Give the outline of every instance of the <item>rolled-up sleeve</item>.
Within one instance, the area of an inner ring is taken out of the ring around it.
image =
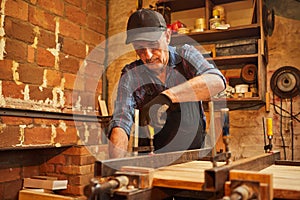
[[[114,104],[114,111],[112,121],[111,119],[109,126],[108,131],[109,135],[114,127],[118,127],[123,128],[128,135],[129,136],[133,122],[134,112],[134,103],[133,94],[130,85],[130,76],[127,72],[121,76],[118,86],[117,96],[116,100]]]
[[[184,55],[181,56],[190,63],[195,69],[196,76],[198,76],[204,74],[215,74],[219,76],[223,81],[225,86],[226,84],[226,79],[217,67],[207,61],[203,56],[194,46],[185,44],[181,47],[183,51],[181,51]]]

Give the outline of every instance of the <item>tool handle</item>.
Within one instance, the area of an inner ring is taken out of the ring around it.
[[[272,120],[272,118],[266,118],[267,126],[267,135],[268,137],[272,137],[273,135]]]
[[[225,136],[229,136],[229,108],[222,108],[221,111],[221,116],[222,128],[223,126],[222,131],[222,135]]]

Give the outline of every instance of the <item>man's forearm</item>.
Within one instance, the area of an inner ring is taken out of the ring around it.
[[[128,143],[128,137],[126,133],[122,128],[116,127],[114,128],[113,128],[110,136],[109,147],[109,152],[110,158],[118,158],[125,157],[127,153]]]
[[[215,74],[203,74],[205,75],[198,76],[187,81],[186,82],[179,85],[171,88],[163,92],[163,94],[167,95],[171,100],[174,103],[184,102],[197,101],[204,100],[208,100],[213,96],[225,89],[225,86],[223,81],[221,77]]]

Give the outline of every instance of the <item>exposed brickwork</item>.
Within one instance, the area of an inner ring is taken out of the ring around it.
[[[71,21],[62,19],[61,21],[60,19],[60,24],[61,28],[60,29],[60,34],[64,36],[66,36],[72,38],[76,40],[80,39],[81,35],[81,27],[80,25],[75,23]]]
[[[31,24],[27,22],[21,22],[12,18],[7,17],[6,20],[4,28],[7,36],[13,38],[26,42],[31,43],[33,43],[35,35],[34,30],[33,31],[34,26]]]
[[[55,48],[56,46],[55,37],[55,33],[39,28],[38,33],[39,31],[38,38],[38,44],[40,47],[49,48]]]
[[[47,86],[54,87],[60,86],[61,85],[61,81],[62,73],[60,71],[54,70],[47,70],[46,73]]]
[[[44,71],[43,68],[38,67],[31,64],[20,64],[17,71],[19,75],[19,81],[20,81],[26,84],[27,83],[35,85],[41,85],[43,82],[43,75]]]
[[[55,14],[59,16],[63,16],[64,12],[63,14],[64,8],[64,2],[60,0],[54,0],[50,1],[44,0],[39,0],[37,4],[37,6],[39,6],[50,12]]]
[[[38,48],[37,51],[37,64],[41,66],[52,67],[54,67],[55,59],[53,54],[48,50],[44,48]]]
[[[105,21],[103,19],[92,16],[88,16],[87,21],[88,28],[89,27],[93,30],[97,32],[105,34]]]
[[[66,56],[65,54],[61,54],[59,58],[59,62],[60,70],[65,72],[69,72],[73,74],[76,74],[78,71],[80,67],[80,63],[79,59],[71,56]]]
[[[24,97],[24,95],[22,93],[24,90],[25,85],[23,84],[18,85],[14,82],[10,81],[2,81],[2,93],[4,97],[14,98],[19,99],[23,99]]]
[[[35,51],[34,47],[31,46],[27,46],[27,60],[30,64],[31,63],[35,62]]]
[[[33,121],[32,118],[20,117],[16,118],[18,117],[6,116],[2,116],[1,119],[2,123],[8,125],[18,125],[22,124],[23,125],[27,125],[32,124]]]
[[[15,17],[13,18],[19,19],[23,21],[28,21],[28,9],[29,5],[24,1],[20,0],[14,1],[16,0],[8,0],[5,5],[5,14],[8,16]]]
[[[49,98],[50,99],[54,98],[53,97],[52,90],[48,88],[42,88],[41,90],[41,87],[32,85],[32,86],[29,87],[29,94],[31,99],[33,100],[40,101],[40,100],[44,101]]]
[[[77,140],[79,140],[77,133],[77,129],[73,127],[69,127],[64,131],[63,129],[59,128],[56,129],[56,136],[54,140],[55,143],[60,143],[62,145],[77,144]]]
[[[85,25],[86,23],[86,19],[88,15],[88,14],[83,11],[80,6],[76,5],[67,5],[65,6],[66,14],[66,18],[75,23],[81,25]]]
[[[85,58],[86,54],[86,47],[85,43],[81,42],[82,41],[75,40],[71,38],[65,38],[64,41],[62,48],[62,51],[66,54],[68,54],[77,57],[81,58]],[[73,48],[76,47],[78,48]]]
[[[32,23],[32,24],[45,29],[49,31],[54,32],[55,30],[55,15],[51,13],[51,14],[40,8],[36,7],[29,6],[29,22]]]
[[[50,127],[48,128],[37,127],[33,127],[31,128],[26,128],[24,134],[24,139],[25,137],[24,144],[27,145],[35,145],[44,144],[44,145],[48,144],[49,141],[51,141],[51,131]]]
[[[102,35],[98,35],[100,34],[92,30],[87,29],[83,29],[82,32],[82,36],[84,41],[89,44],[97,45],[104,41],[105,39],[106,38]]]
[[[18,62],[25,62],[27,59],[27,45],[23,42],[17,40],[13,40],[8,38],[6,40],[6,44],[5,48],[7,55],[6,53],[6,58],[12,60],[14,60]]]
[[[1,176],[0,178],[0,182],[7,182],[16,180],[20,179],[20,172],[21,174],[20,168],[7,168],[5,169],[0,169]]]
[[[12,68],[13,64],[12,60],[11,60],[5,59],[7,60],[0,60],[0,79],[3,80],[11,80],[13,79]]]
[[[14,147],[17,143],[18,145],[21,137],[20,132],[20,128],[17,126],[11,126],[7,125],[5,126],[0,128],[0,139],[1,137],[0,144],[0,148],[5,148]]]

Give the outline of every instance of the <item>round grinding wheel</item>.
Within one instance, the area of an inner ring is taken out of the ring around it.
[[[289,66],[284,66],[284,67],[277,69],[274,73],[271,78],[270,85],[273,92],[278,96],[282,98],[292,98],[296,96],[300,93],[300,71],[296,68]]]
[[[244,66],[241,71],[241,78],[242,78],[244,82],[249,83],[254,83],[256,79],[257,72],[257,68],[256,65],[252,64],[248,64]]]

